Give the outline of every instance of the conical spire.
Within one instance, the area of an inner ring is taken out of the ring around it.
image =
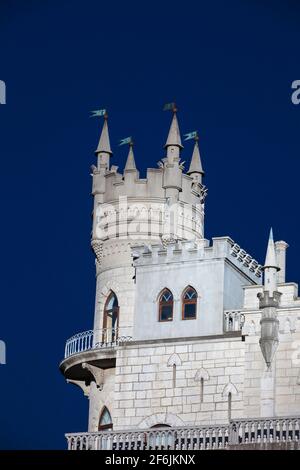
[[[133,148],[133,144],[131,143],[130,142],[128,155],[126,163],[124,170],[125,171],[136,170],[136,166],[134,157]]]
[[[165,146],[165,147],[172,146],[177,146],[181,148],[183,148],[181,141],[180,133],[176,114],[176,110],[173,111],[173,116],[168,136]]]
[[[267,250],[266,256],[264,269],[265,268],[270,267],[275,268],[278,270],[279,270],[278,263],[277,263],[275,247],[272,228],[271,227],[270,231]]]
[[[104,122],[100,138],[97,149],[95,152],[97,154],[103,153],[112,154],[112,152],[110,146],[110,142],[108,128],[107,119],[107,115],[105,115],[104,118]]]
[[[277,309],[279,305],[281,293],[277,290],[277,272],[280,268],[278,267],[277,262],[273,236],[273,232],[271,227],[269,238],[264,268],[264,279],[263,292],[258,292],[259,303],[259,307],[262,311],[260,323],[261,327],[261,332],[259,341],[260,347],[268,369],[270,369],[271,364],[279,343],[279,337],[278,333],[279,329],[279,321],[277,317]]]
[[[187,174],[198,173],[204,175],[204,172],[202,166],[199,148],[198,141],[198,139],[195,139],[195,143],[191,160],[190,166],[188,171]]]

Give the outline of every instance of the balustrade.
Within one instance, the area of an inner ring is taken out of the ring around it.
[[[285,417],[283,418],[262,418],[231,420],[228,425],[159,428],[144,430],[131,430],[115,432],[111,431],[105,431],[94,433],[75,433],[66,435],[69,450],[203,450],[228,449],[230,445],[282,442],[292,441],[299,442],[300,417]]]
[[[67,340],[65,348],[65,359],[72,355],[83,352],[88,350],[104,348],[112,348],[125,341],[128,341],[132,339],[131,336],[125,335],[123,330],[119,328],[106,328],[93,331],[95,330],[90,330],[76,334]]]

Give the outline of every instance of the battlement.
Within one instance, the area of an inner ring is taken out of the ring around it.
[[[217,259],[226,259],[257,284],[261,282],[262,274],[262,266],[244,250],[229,237],[216,237],[212,239],[212,244],[210,247],[209,240],[204,239],[196,241],[181,241],[170,243],[166,246],[158,244],[134,246],[132,250],[135,266],[143,266],[159,264],[181,263],[191,261],[203,261]]]
[[[165,184],[167,168],[147,168],[146,178],[139,178],[139,172],[136,170],[125,170],[124,174],[118,173],[118,167],[112,167],[110,171],[103,173],[95,167],[93,169],[93,187],[92,191],[93,195],[102,194],[102,203],[111,203],[122,197],[145,199],[157,199],[164,200],[166,197]],[[179,175],[177,173],[178,185],[180,184],[179,195],[179,200],[188,204],[198,204],[204,202],[205,193],[205,189],[203,185],[198,184],[198,188],[196,187],[194,179],[180,170]]]

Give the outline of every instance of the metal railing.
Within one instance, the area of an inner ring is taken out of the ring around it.
[[[230,311],[225,311],[223,315],[223,328],[224,332],[236,331],[240,331],[241,330],[243,326],[245,321],[245,317],[243,313],[240,312],[242,311],[236,310],[232,310]]]
[[[65,353],[64,357],[67,358],[75,354],[83,352],[88,350],[106,348],[111,348],[115,347],[122,342],[128,341],[132,339],[132,336],[124,335],[122,329],[116,328],[103,328],[105,329],[94,330],[90,330],[83,332],[81,332],[73,336],[66,341],[65,349]]]
[[[132,430],[115,432],[111,431],[105,431],[93,433],[80,433],[66,434],[69,450],[200,450],[227,449],[232,445],[261,443],[292,442],[299,442],[300,417],[287,417],[285,418],[263,418],[232,420],[226,425],[161,428],[142,430]]]

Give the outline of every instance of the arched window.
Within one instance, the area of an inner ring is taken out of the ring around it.
[[[166,321],[172,321],[173,317],[173,296],[170,290],[166,289],[164,289],[161,294],[159,298],[159,321],[163,322]]]
[[[183,320],[194,319],[196,318],[197,308],[197,293],[195,289],[190,286],[189,286],[184,290],[183,294],[182,303],[182,318]]]
[[[118,330],[119,309],[118,300],[116,294],[112,291],[109,295],[105,304],[104,310],[103,321],[103,342],[109,342],[113,341],[117,338]]]
[[[112,420],[110,413],[106,407],[104,407],[99,420],[98,430],[100,431],[107,430],[111,430],[113,429],[113,425]]]

